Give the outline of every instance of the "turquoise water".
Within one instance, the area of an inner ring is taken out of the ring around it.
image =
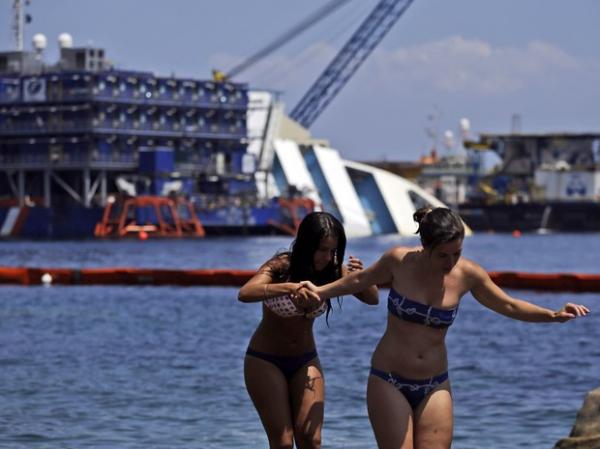
[[[0,448],[191,448],[206,449],[267,447],[266,438],[243,385],[242,364],[248,339],[260,319],[260,305],[236,302],[236,288],[81,286],[24,287],[0,285]],[[480,306],[471,296],[465,296],[457,319],[448,336],[450,371],[455,401],[455,449],[551,448],[558,439],[567,436],[587,391],[600,386],[600,321],[596,311],[600,302],[597,294],[558,294],[520,291],[513,294],[555,309],[567,300],[587,303],[593,311],[587,318],[564,324],[528,324],[506,319]],[[277,250],[288,247],[290,240],[276,237],[192,241],[100,242],[0,242],[0,265],[80,267],[117,266],[187,268],[255,268]],[[370,308],[350,298],[344,299],[341,310],[336,306],[328,328],[322,318],[315,325],[318,347],[326,378],[326,412],[323,436],[323,448],[376,448],[366,413],[365,390],[371,353],[385,326],[386,303]],[[600,235],[530,235],[519,239],[497,235],[481,235],[466,240],[464,254],[491,270],[599,272]],[[395,244],[414,244],[417,240],[386,237],[350,240],[348,250],[370,264],[386,248]]]

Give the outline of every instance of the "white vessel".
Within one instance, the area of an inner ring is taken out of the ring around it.
[[[275,195],[289,195],[291,191],[310,198],[322,209],[332,213],[340,218],[350,238],[383,234],[414,235],[417,227],[411,216],[421,206],[446,207],[443,203],[417,185],[401,177],[381,169],[341,158],[342,149],[333,149],[326,140],[313,138],[308,131],[293,121],[284,114],[282,105],[274,94],[263,91],[250,91],[249,96],[248,131],[250,140],[247,152],[254,155],[258,168],[256,178],[258,189],[266,198]]]

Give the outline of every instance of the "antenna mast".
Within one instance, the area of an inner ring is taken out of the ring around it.
[[[23,51],[24,45],[23,46],[24,24],[24,12],[22,2],[21,0],[13,0],[13,26],[14,38],[16,46],[16,51]]]

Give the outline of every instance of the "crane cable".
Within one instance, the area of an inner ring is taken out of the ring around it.
[[[262,69],[255,71],[251,71],[251,78],[256,79],[260,79],[262,84],[270,84],[270,82],[275,80],[278,85],[276,89],[282,88],[291,79],[291,74],[296,73],[298,67],[303,67],[323,52],[323,48],[310,45],[305,48],[290,59],[286,65],[269,63]],[[327,43],[335,47],[346,38],[346,34],[352,30],[356,29],[356,24],[363,20],[365,15],[365,11],[369,11],[373,7],[366,3],[360,2],[359,8],[348,10],[348,13],[337,19],[335,24],[331,27],[327,28],[327,34],[321,32],[322,42]]]
[[[224,77],[231,78],[255,63],[286,43],[296,36],[317,23],[350,0],[332,0],[321,8],[310,15],[297,25],[286,32],[274,41],[251,56],[246,60],[231,69]]]

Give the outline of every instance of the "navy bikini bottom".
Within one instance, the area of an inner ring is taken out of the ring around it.
[[[406,398],[413,410],[415,410],[427,395],[438,386],[448,379],[448,372],[439,375],[428,379],[420,380],[406,379],[390,373],[382,371],[372,367],[369,373],[388,382],[397,388],[400,393]]]
[[[275,365],[283,374],[288,381],[289,381],[298,370],[308,362],[318,356],[316,350],[295,356],[285,356],[273,355],[256,351],[248,348],[245,354],[259,358]]]

